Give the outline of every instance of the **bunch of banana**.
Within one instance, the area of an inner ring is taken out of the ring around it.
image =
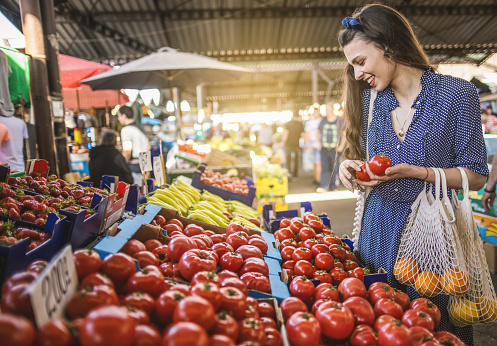
[[[200,199],[200,190],[199,190],[184,183],[179,180],[176,180],[166,188],[157,190],[151,195],[147,196],[147,203],[152,203],[166,208],[178,210],[182,216],[186,216],[188,213],[188,209],[198,202]]]
[[[228,226],[230,222],[230,220],[227,216],[223,214],[223,210],[219,208],[210,202],[206,201],[200,201],[189,209],[188,218],[196,220],[205,222],[210,224],[217,225],[224,228]]]
[[[492,222],[485,232],[485,236],[497,236],[497,223]]]

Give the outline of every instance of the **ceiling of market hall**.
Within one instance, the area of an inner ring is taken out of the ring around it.
[[[359,7],[372,1],[305,0],[142,0],[54,0],[59,51],[67,55],[108,64],[119,65],[151,53],[167,46],[186,52],[201,54],[244,67],[254,71],[236,81],[207,85],[203,89],[204,102],[218,101],[219,112],[270,111],[306,107],[312,104],[313,72],[318,75],[318,102],[322,103],[331,98],[339,98],[341,94],[341,78],[345,60],[337,42],[337,34],[342,27],[341,20]],[[394,6],[408,17],[433,63],[470,63],[485,66],[489,57],[497,51],[497,0],[396,0],[382,2]],[[21,27],[18,0],[1,0],[0,9],[16,26]],[[195,88],[183,91],[195,95]]]

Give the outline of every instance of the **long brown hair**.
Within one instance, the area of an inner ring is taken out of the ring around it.
[[[390,7],[379,4],[370,4],[356,10],[352,16],[359,21],[361,25],[341,30],[338,38],[340,46],[343,48],[355,38],[359,38],[366,42],[371,43],[384,52],[384,56],[399,64],[424,69],[431,67],[428,57],[424,51],[407,19],[401,13]],[[345,102],[344,109],[344,116],[347,126],[346,131],[347,147],[344,154],[347,159],[364,159],[365,155],[360,145],[360,141],[363,133],[362,100],[363,92],[368,86],[367,82],[355,80],[354,69],[350,64],[346,66],[344,78],[344,98]]]

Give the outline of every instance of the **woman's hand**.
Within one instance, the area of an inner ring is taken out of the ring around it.
[[[352,192],[354,191],[354,187],[352,183],[358,184],[364,186],[374,186],[378,184],[378,180],[373,180],[366,182],[354,178],[355,171],[360,171],[360,166],[364,163],[359,160],[344,160],[341,164],[339,168],[339,177],[342,183],[346,188]],[[370,172],[368,167],[368,173],[370,176],[375,175]]]

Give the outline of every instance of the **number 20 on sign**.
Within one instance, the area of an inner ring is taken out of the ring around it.
[[[29,294],[37,325],[41,326],[52,319],[64,316],[64,309],[74,293],[78,284],[78,279],[72,253],[72,249],[69,244],[58,254],[54,258],[40,275],[27,289],[27,294]]]

